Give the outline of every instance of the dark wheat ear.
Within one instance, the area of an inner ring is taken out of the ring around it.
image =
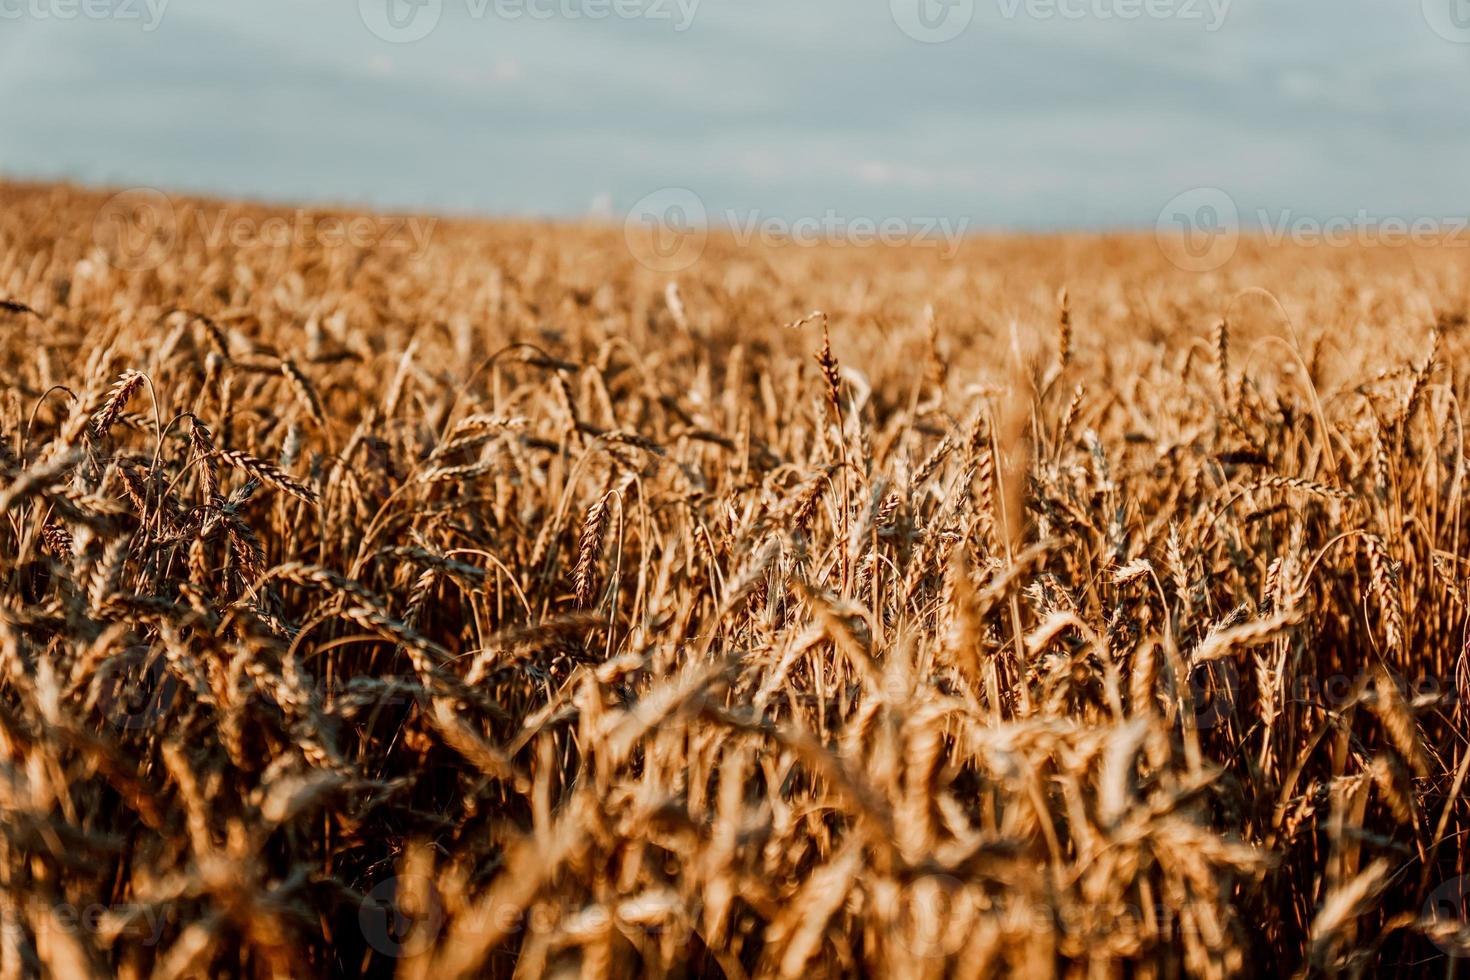
[[[1072,346],[1072,318],[1067,287],[1063,286],[1059,290],[1057,299],[1058,311],[1058,348],[1057,359],[1059,367],[1065,367],[1070,363]]]
[[[0,311],[21,315],[29,314],[39,319],[45,319],[44,315],[28,305],[14,301],[8,300],[0,300]]]
[[[1228,321],[1223,318],[1216,323],[1215,336],[1217,378],[1222,399],[1227,408],[1234,409],[1234,400],[1230,378],[1230,339]]]
[[[212,503],[221,497],[216,463],[215,446],[211,430],[196,416],[190,413],[190,445],[193,462],[201,468],[201,477],[207,500]]]
[[[781,515],[788,529],[795,534],[806,534],[809,526],[816,514],[823,493],[830,478],[828,474],[819,474],[803,484],[782,508]]]
[[[131,369],[124,372],[114,384],[102,408],[94,418],[93,428],[98,436],[106,435],[125,410],[129,400],[144,384],[145,376],[140,372]]]
[[[1363,539],[1370,569],[1371,587],[1382,614],[1385,645],[1390,652],[1396,652],[1402,649],[1405,637],[1405,626],[1396,570],[1390,558],[1382,539],[1376,535],[1368,534]]]
[[[325,428],[326,419],[318,393],[310,381],[293,361],[283,360],[281,364],[281,370],[298,402],[316,425]]]
[[[317,503],[317,495],[315,491],[294,479],[269,462],[237,450],[218,450],[218,456],[232,466],[243,471],[264,485],[286,493],[311,504]]]
[[[52,521],[43,525],[41,532],[43,541],[51,554],[64,561],[70,561],[73,556],[73,537],[63,524]]]
[[[823,316],[823,345],[815,357],[825,382],[828,400],[835,413],[840,414],[840,391],[841,383],[838,363],[831,349],[830,337],[825,316]]]
[[[203,329],[206,342],[221,359],[227,362],[230,358],[228,336],[222,327],[213,319],[201,313],[187,310],[177,310],[189,317],[189,323],[197,324]]]
[[[577,561],[573,573],[573,586],[578,603],[584,607],[591,603],[595,587],[596,566],[603,549],[606,524],[612,492],[607,490],[587,509],[580,531]]]

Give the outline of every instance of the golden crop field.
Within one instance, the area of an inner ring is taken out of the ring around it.
[[[622,227],[452,221],[412,226],[370,217],[367,241],[272,241],[266,208],[172,198],[168,240],[111,237],[108,195],[58,186],[3,185],[0,208],[0,977],[607,977],[1449,975],[1470,942],[1465,901],[1467,539],[1463,375],[1470,266],[1458,248],[1270,246],[1251,238],[1216,272],[1181,272],[1152,236],[972,237],[953,255],[926,248],[739,245],[717,233],[687,269],[656,273]]]

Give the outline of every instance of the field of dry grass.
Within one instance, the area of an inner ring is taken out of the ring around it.
[[[439,222],[425,248],[206,243],[193,233],[219,206],[175,201],[184,233],[156,269],[116,269],[95,230],[105,194],[12,185],[0,192],[0,976],[480,976],[1189,976],[1449,973],[1470,937],[1461,909],[1466,824],[1466,459],[1461,407],[1469,267],[1457,249],[1267,249],[1251,241],[1217,274],[1171,268],[1151,238],[975,238],[952,260],[922,249],[738,248],[716,237],[692,269],[660,276],[634,262],[621,229]]]

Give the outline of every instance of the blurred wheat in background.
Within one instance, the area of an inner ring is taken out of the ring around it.
[[[1189,276],[1167,266],[1151,238],[977,238],[946,263],[933,250],[735,247],[717,235],[697,265],[671,277],[638,266],[618,230],[442,223],[424,249],[205,245],[192,230],[261,209],[179,201],[181,235],[157,268],[117,269],[92,236],[103,197],[63,188],[8,186],[0,199],[0,977],[375,976],[1146,976],[1435,972],[1470,945],[1463,915],[1465,588],[1464,254],[1450,249],[1242,249],[1219,273]]]

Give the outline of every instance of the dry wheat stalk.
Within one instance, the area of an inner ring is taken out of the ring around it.
[[[1453,885],[1466,863],[1462,692],[1470,689],[1464,602],[1470,542],[1458,411],[1466,395],[1460,258],[1434,249],[1354,251],[1350,268],[1289,247],[1243,249],[1232,268],[1307,316],[1305,364],[1230,350],[1237,297],[1159,268],[1156,243],[1117,236],[1099,266],[1058,267],[1055,249],[997,236],[937,264],[906,249],[753,251],[717,237],[673,288],[635,264],[615,231],[455,222],[413,262],[383,250],[234,250],[226,261],[186,235],[155,274],[77,263],[102,200],[77,189],[0,186],[0,280],[8,297],[46,297],[47,312],[0,307],[0,810],[0,975],[481,976],[883,976],[1360,974],[1440,968],[1442,950],[1467,948]],[[844,318],[840,365],[820,311],[792,326],[824,329],[817,344],[778,326],[814,303]],[[1398,328],[1428,316],[1441,326],[1410,358]],[[98,928],[64,930],[69,909],[96,905]],[[203,218],[271,209],[189,201]],[[338,446],[322,400],[352,431]],[[1081,350],[1073,311],[1094,310]]]
[[[273,464],[244,452],[236,450],[223,449],[217,451],[218,458],[243,471],[260,483],[286,493],[308,503],[316,503],[317,495],[313,490],[286,474]]]
[[[93,420],[93,429],[99,436],[107,434],[126,408],[128,401],[142,386],[146,379],[142,373],[131,369],[124,372],[112,386],[101,408]]]
[[[581,526],[577,552],[577,559],[573,573],[573,588],[579,604],[586,606],[592,601],[595,586],[596,566],[602,551],[611,491],[601,494],[588,508]]]

